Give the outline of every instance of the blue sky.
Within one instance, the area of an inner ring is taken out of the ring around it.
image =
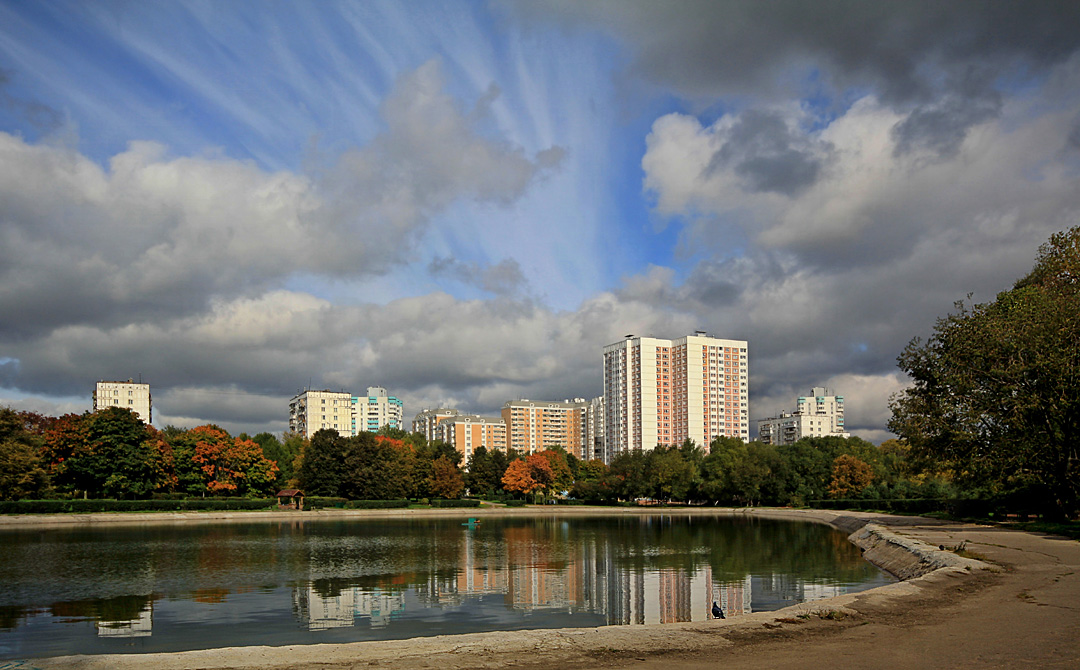
[[[233,431],[284,430],[288,397],[306,385],[354,390],[380,384],[405,399],[407,415],[441,404],[493,414],[509,399],[599,395],[601,347],[629,332],[676,338],[698,329],[751,342],[751,418],[786,410],[812,386],[828,385],[848,399],[848,427],[875,442],[886,438],[887,397],[904,386],[894,357],[959,299],[989,300],[1031,267],[1039,243],[1076,223],[1080,209],[1080,19],[1073,3],[747,2],[256,2],[0,2],[0,359],[0,403],[52,413],[85,410],[94,380],[143,376],[155,389],[156,424],[218,423]]]

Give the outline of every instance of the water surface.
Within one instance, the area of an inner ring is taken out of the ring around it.
[[[324,520],[23,530],[0,531],[0,659],[74,654],[173,651],[232,646],[347,642],[498,630],[700,621],[709,618],[713,600],[731,617],[883,585],[892,579],[866,561],[842,533],[815,523],[662,514],[637,517],[484,517],[474,527],[446,518]]]

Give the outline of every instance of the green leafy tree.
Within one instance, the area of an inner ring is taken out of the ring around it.
[[[275,463],[279,470],[277,481],[284,486],[295,477],[294,464],[304,441],[300,435],[291,435],[287,434],[284,443],[271,433],[263,432],[256,435],[250,439],[259,445],[265,457]]]
[[[913,339],[898,358],[899,367],[913,380],[910,387],[892,398],[890,430],[906,441],[914,454],[935,459],[969,490],[985,487],[995,495],[1026,489],[1032,502],[1047,501],[1047,511],[1062,517],[1075,514],[1080,505],[1080,226],[1052,236],[1041,248],[1034,269],[990,304],[956,304],[956,312],[938,320],[929,340]]]
[[[27,418],[26,413],[17,412],[9,408],[0,408],[0,500],[14,500],[39,497],[47,490],[49,483],[41,455],[43,440],[41,436],[27,429]]]
[[[351,446],[348,442],[348,438],[341,437],[334,429],[321,429],[312,436],[309,442],[304,445],[299,461],[297,472],[300,486],[308,496],[339,496],[346,474],[344,463]]]
[[[501,481],[502,475],[505,470],[505,466],[500,470],[496,462],[496,454],[501,452],[490,452],[482,446],[475,449],[471,455],[468,464],[468,470],[465,476],[465,481],[468,488],[474,495],[491,495],[502,487]]]
[[[621,499],[634,499],[649,496],[651,487],[646,475],[647,457],[640,448],[618,454],[610,463],[605,481],[610,491],[617,497]]]
[[[51,464],[53,479],[62,490],[80,492],[85,496],[101,496],[119,498],[143,497],[165,483],[163,456],[154,437],[135,413],[125,408],[111,407],[96,412],[60,417],[46,433],[44,453]]]
[[[649,482],[653,497],[663,500],[687,500],[696,483],[699,473],[698,467],[693,458],[694,452],[692,447],[685,452],[680,448],[659,446],[647,455],[646,466],[646,476]]]

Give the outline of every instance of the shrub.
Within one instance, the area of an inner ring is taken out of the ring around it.
[[[345,498],[333,497],[309,496],[304,498],[303,505],[305,509],[338,508],[342,508],[346,506],[349,501]]]
[[[405,499],[397,500],[359,500],[347,501],[344,505],[344,509],[383,509],[406,508],[410,505],[409,500]]]
[[[152,511],[218,511],[241,510],[263,510],[275,507],[276,499],[218,498],[194,498],[183,500],[123,500],[99,499],[33,500],[7,501],[0,502],[0,514],[49,514],[72,513],[129,512]]]
[[[430,503],[432,507],[447,508],[460,508],[479,507],[482,501],[475,499],[432,499]]]

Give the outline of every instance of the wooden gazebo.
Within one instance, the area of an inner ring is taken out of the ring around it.
[[[301,490],[297,489],[286,489],[279,491],[276,495],[280,508],[303,510],[303,500],[304,496]]]

